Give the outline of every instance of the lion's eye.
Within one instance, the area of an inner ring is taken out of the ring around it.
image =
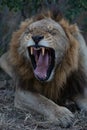
[[[28,28],[25,32],[25,34],[30,34],[28,33],[30,32]]]
[[[54,31],[50,33],[53,35],[56,35],[57,33],[58,32]]]
[[[25,32],[25,34],[28,34],[32,32],[31,28],[27,28]]]
[[[56,30],[48,30],[48,34],[49,33],[54,36],[55,34],[56,36],[57,32]]]

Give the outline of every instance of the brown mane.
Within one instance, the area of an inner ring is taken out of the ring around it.
[[[75,33],[79,31],[76,25],[70,25],[67,21],[63,19],[61,15],[57,12],[47,11],[49,12],[42,13],[35,16],[30,19],[28,19],[23,22],[22,23],[19,29],[19,30],[14,33],[13,34],[10,46],[9,56],[9,60],[10,62],[14,67],[16,71],[20,78],[21,78],[22,82],[21,81],[22,87],[24,84],[24,89],[26,85],[28,89],[37,91],[41,93],[51,99],[55,101],[58,99],[61,91],[60,92],[61,87],[63,90],[63,85],[66,84],[67,77],[69,77],[69,76],[73,71],[77,70],[78,66],[78,49],[79,45],[77,40],[74,38],[73,33],[74,31]],[[24,32],[28,25],[34,22],[45,18],[50,18],[54,20],[60,24],[64,30],[68,38],[70,45],[69,49],[68,49],[67,53],[64,58],[60,67],[56,70],[54,78],[51,82],[45,83],[41,83],[35,79],[35,78],[32,71],[30,64],[26,62],[26,58],[25,60],[24,57],[18,54],[18,48],[20,43],[19,41],[20,35]],[[30,89],[29,87],[30,85]]]

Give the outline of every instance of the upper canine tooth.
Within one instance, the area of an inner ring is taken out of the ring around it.
[[[45,48],[43,46],[42,48],[42,53],[43,57],[45,53]]]
[[[33,47],[30,47],[30,52],[32,56],[33,54]]]

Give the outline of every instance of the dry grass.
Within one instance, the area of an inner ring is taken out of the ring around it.
[[[14,86],[12,81],[4,72],[0,71],[0,130],[87,130],[87,113],[85,113],[81,111],[82,112],[77,112],[76,110],[75,115],[75,122],[74,120],[73,125],[71,128],[63,129],[65,128],[60,128],[57,124],[53,124],[45,121],[44,117],[41,115],[31,110],[30,109],[28,113],[24,111],[22,111],[18,109],[14,108],[14,95],[15,91],[14,90]]]

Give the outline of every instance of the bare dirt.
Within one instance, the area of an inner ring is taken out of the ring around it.
[[[0,69],[0,130],[87,130],[87,113],[85,113],[82,111],[77,111],[74,113],[75,117],[72,127],[68,128],[62,128],[57,125],[58,124],[53,124],[46,121],[43,116],[31,110],[29,110],[29,112],[22,111],[14,107],[14,99],[15,91],[13,82],[8,75],[7,75],[2,71]]]

